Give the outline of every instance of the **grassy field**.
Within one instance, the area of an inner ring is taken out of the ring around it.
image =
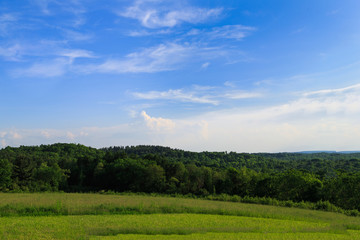
[[[0,197],[0,239],[360,239],[360,218],[346,216],[342,214],[309,210],[227,202],[165,197],[89,194],[44,193],[40,194],[8,194],[2,193]]]

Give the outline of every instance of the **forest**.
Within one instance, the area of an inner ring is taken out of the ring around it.
[[[157,193],[205,196],[222,194],[235,195],[241,197],[266,197],[276,199],[280,201],[311,202],[325,201],[347,210],[360,210],[360,153],[258,153],[254,154],[229,152],[192,152],[158,146],[141,146],[113,147],[98,149],[78,144],[59,144],[32,146],[7,147],[0,150],[0,192],[55,192],[59,191],[70,192],[97,192],[101,191]]]

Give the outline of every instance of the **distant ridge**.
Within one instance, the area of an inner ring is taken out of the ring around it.
[[[322,153],[332,153],[347,154],[356,153],[360,153],[360,151],[303,151],[299,152],[296,153],[300,153],[305,154]]]

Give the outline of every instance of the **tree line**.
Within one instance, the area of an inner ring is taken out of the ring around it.
[[[113,147],[97,149],[77,144],[52,144],[52,145],[9,147],[0,150],[0,191],[24,191],[28,192],[49,191],[83,192],[107,190],[122,192],[126,191],[137,192],[179,194],[192,194],[204,196],[215,194],[223,194],[254,197],[269,197],[280,200],[290,200],[296,202],[307,201],[312,202],[327,201],[345,209],[360,209],[360,155],[356,153],[347,154],[325,153],[306,154],[294,153],[280,153],[276,154],[262,153],[257,154],[226,152],[207,152],[197,153],[157,146]]]

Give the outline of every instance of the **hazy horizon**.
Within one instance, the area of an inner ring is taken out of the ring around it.
[[[0,3],[0,147],[48,144],[60,142],[77,143],[98,148],[111,146],[158,145],[191,151],[282,152],[317,151],[322,148],[331,151],[357,151],[360,141],[360,19],[360,2],[356,0],[287,1],[283,0],[265,1],[206,1],[198,0],[178,1],[158,0],[112,1],[74,0],[69,1],[37,0],[19,2],[6,0]]]

